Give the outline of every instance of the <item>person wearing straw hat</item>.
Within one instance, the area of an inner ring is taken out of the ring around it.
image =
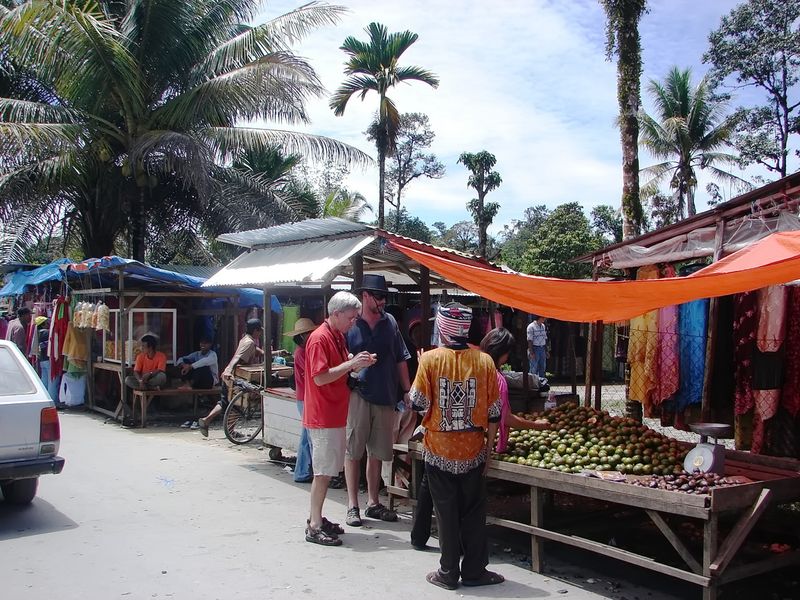
[[[310,334],[315,330],[316,326],[312,320],[304,317],[299,319],[291,331],[284,333],[285,337],[291,337],[296,346],[293,356],[294,379],[297,407],[302,421],[304,406],[306,379],[306,369],[305,344]],[[297,453],[297,458],[294,471],[294,481],[300,483],[309,483],[313,481],[313,474],[311,462],[311,445],[307,429],[302,427],[300,440]]]

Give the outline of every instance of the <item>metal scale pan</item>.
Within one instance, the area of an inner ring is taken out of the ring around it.
[[[731,425],[719,423],[696,423],[688,425],[693,432],[700,434],[700,442],[693,449],[689,451],[684,461],[684,469],[690,473],[696,470],[724,474],[725,447],[717,442],[721,438],[729,438],[732,431]],[[714,438],[714,443],[709,443],[708,438]]]

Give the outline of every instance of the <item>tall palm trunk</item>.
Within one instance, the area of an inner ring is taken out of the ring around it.
[[[486,194],[485,192],[478,192],[478,211],[479,219],[478,228],[479,232],[478,249],[478,255],[483,258],[486,258],[487,232],[488,224],[486,221],[484,211],[485,198]]]
[[[639,193],[639,169],[638,146],[639,129],[638,116],[640,105],[640,84],[641,62],[640,47],[638,35],[621,35],[618,65],[618,96],[620,112],[620,125],[623,160],[623,189],[622,193],[623,239],[628,239],[636,235],[642,211]],[[638,22],[638,16],[630,24],[635,30]]]
[[[383,230],[384,227],[384,216],[385,184],[385,173],[386,151],[383,147],[378,150],[379,166],[379,187],[378,210],[378,227]]]
[[[145,223],[146,217],[144,208],[145,204],[145,188],[139,186],[137,194],[132,194],[131,217],[131,236],[132,240],[131,249],[132,259],[142,262],[145,260],[145,232],[146,228]]]

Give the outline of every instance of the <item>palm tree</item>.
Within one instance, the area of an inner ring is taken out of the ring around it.
[[[308,122],[304,101],[324,91],[311,65],[291,52],[291,45],[316,27],[337,23],[343,8],[313,2],[258,26],[247,25],[259,11],[264,0],[182,0],[178,2],[98,0],[28,1],[14,8],[0,6],[0,47],[21,70],[30,74],[56,97],[49,102],[31,100],[14,93],[0,99],[0,218],[9,219],[23,211],[47,211],[63,219],[65,236],[77,236],[87,256],[108,254],[126,237],[134,258],[143,259],[150,230],[164,223],[190,223],[198,232],[211,216],[236,208],[238,197],[260,198],[261,209],[285,220],[296,216],[295,207],[283,200],[266,179],[233,167],[233,161],[247,150],[263,150],[278,144],[286,154],[301,153],[320,159],[368,162],[366,155],[333,139],[287,131],[237,124],[255,119],[288,124]]]
[[[638,26],[640,18],[646,11],[646,0],[600,0],[607,16],[607,37],[606,50],[607,60],[617,55],[617,92],[619,108],[619,121],[623,161],[622,169],[623,173],[622,211],[623,215],[623,237],[627,239],[634,236],[642,223],[643,213],[639,196],[638,115],[641,101],[640,94],[640,78],[642,69],[640,36]]]
[[[640,118],[640,142],[655,157],[664,161],[642,169],[642,173],[650,176],[650,180],[644,184],[643,189],[654,187],[667,176],[675,198],[678,218],[696,215],[695,194],[697,183],[697,169],[708,169],[715,178],[742,186],[749,185],[744,180],[714,165],[736,165],[739,159],[734,155],[718,151],[732,141],[734,122],[732,118],[723,118],[725,104],[711,98],[708,80],[704,77],[696,87],[692,87],[691,70],[672,67],[663,83],[651,80],[647,89],[655,104],[655,118],[641,111]]]
[[[323,199],[318,208],[317,216],[322,218],[327,217],[337,217],[354,221],[359,221],[363,218],[367,211],[372,212],[372,208],[366,200],[364,196],[358,192],[351,192],[344,188],[330,191]]]
[[[379,173],[378,208],[378,227],[384,228],[385,174],[386,159],[394,150],[401,118],[394,103],[387,95],[390,88],[403,81],[421,81],[433,87],[438,87],[439,80],[433,73],[416,66],[399,67],[398,62],[403,53],[418,40],[418,35],[409,31],[390,33],[384,25],[372,22],[365,30],[369,37],[367,44],[352,37],[346,38],[341,48],[349,57],[344,72],[348,77],[331,98],[330,105],[337,117],[343,115],[348,102],[354,94],[360,94],[362,100],[370,90],[379,95],[379,108],[376,121],[375,136]]]

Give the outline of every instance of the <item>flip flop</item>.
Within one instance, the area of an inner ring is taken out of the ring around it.
[[[504,582],[505,578],[498,573],[486,570],[478,579],[462,579],[461,583],[465,586],[470,587],[486,586],[499,584]]]
[[[458,588],[458,583],[453,583],[449,582],[442,578],[438,571],[434,571],[427,574],[425,579],[430,583],[444,589],[449,590],[454,590]]]

